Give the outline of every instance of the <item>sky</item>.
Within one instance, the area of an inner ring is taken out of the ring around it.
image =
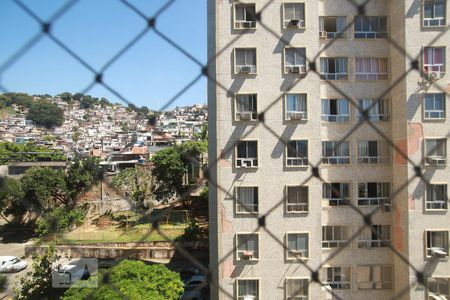
[[[12,0],[0,0],[0,86],[10,92],[25,92],[31,94],[46,94],[55,95],[66,91],[73,93],[82,91],[92,83],[95,77],[93,73],[73,58],[53,41],[45,35],[14,63],[4,70],[5,64],[31,39],[41,32],[41,26]],[[200,74],[201,67],[192,61],[151,30],[149,31],[121,57],[105,70],[102,80],[135,105],[158,110]],[[146,21],[119,0],[79,0],[63,15],[52,24],[51,33],[64,44],[96,70],[100,70],[116,53],[148,26]],[[204,65],[207,60],[206,0],[126,0],[131,4],[143,12],[147,17],[153,16],[164,4],[172,3],[157,19],[156,28]],[[46,21],[68,1],[60,0],[21,0],[23,4],[36,14],[40,19]],[[198,103],[206,103],[206,78],[202,77],[174,102],[167,108]],[[118,97],[97,83],[93,88],[85,93],[97,97],[105,97],[113,102],[125,103]]]

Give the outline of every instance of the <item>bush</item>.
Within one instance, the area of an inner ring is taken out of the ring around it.
[[[201,234],[201,230],[200,227],[195,219],[193,219],[189,224],[189,225],[185,230],[184,234],[178,238],[178,240],[183,241],[194,241],[199,239]]]
[[[51,235],[56,235],[64,233],[70,230],[71,226],[78,226],[84,223],[85,217],[85,212],[82,208],[78,208],[68,211],[61,208],[55,208],[44,216],[45,217],[41,219],[37,222],[37,226],[36,233],[41,237],[47,237]]]
[[[1,274],[0,275],[0,292],[4,292],[6,289],[8,284],[8,280],[6,276]]]

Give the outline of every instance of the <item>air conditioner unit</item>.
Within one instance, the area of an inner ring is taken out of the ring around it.
[[[439,79],[440,75],[438,72],[430,72],[428,73],[427,74],[427,79],[432,82],[437,81],[435,80]]]
[[[292,113],[290,117],[291,120],[302,120],[304,118],[304,114],[302,112],[298,112],[296,113]]]
[[[289,27],[294,28],[299,28],[300,26],[300,20],[296,19],[293,19],[289,21]]]
[[[303,252],[299,250],[291,250],[292,255],[293,253],[294,258],[299,259],[303,258]]]
[[[391,210],[391,203],[384,203],[382,208],[383,212],[390,212]]]
[[[249,66],[241,66],[240,69],[240,73],[251,73],[251,67]]]
[[[252,118],[252,112],[240,112],[239,115],[239,119],[242,120],[251,120]]]
[[[437,165],[441,165],[445,164],[446,160],[445,158],[441,157],[429,157],[428,160],[429,164]]]
[[[326,39],[328,35],[326,31],[320,31],[319,33],[319,37],[322,39]]]
[[[252,160],[241,160],[241,167],[243,168],[252,167]]]
[[[253,251],[246,251],[242,253],[242,259],[247,260],[249,260],[253,258]]]
[[[298,66],[292,66],[289,68],[289,72],[292,73],[296,73],[296,74],[300,73],[300,67]]]
[[[447,256],[447,251],[446,253],[445,249],[436,247],[437,248],[431,248],[431,254],[436,257],[439,258],[446,258]]]

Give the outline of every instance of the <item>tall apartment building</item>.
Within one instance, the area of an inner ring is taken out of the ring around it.
[[[450,299],[450,287],[448,187],[450,176],[447,154],[450,126],[449,100],[450,78],[447,71],[450,55],[449,6],[446,0],[371,0],[359,11],[352,2],[362,3],[367,1],[325,0],[210,0],[208,4],[208,57],[218,56],[209,72],[219,84],[209,80],[210,235],[212,280],[221,286],[212,285],[212,299],[331,299],[329,290],[342,299]],[[365,214],[371,214],[372,227],[363,229],[364,219],[351,205]],[[318,276],[324,287],[313,282],[308,268],[319,271]],[[423,273],[423,282],[417,283],[416,272],[407,262]],[[321,179],[314,177],[312,165],[318,165]],[[392,148],[385,138],[407,155],[407,159]],[[418,63],[412,63],[404,51],[412,57],[419,57]],[[377,129],[360,121],[367,117]],[[310,61],[315,61],[317,74],[311,71]],[[353,235],[358,235],[348,246],[343,247]],[[266,227],[257,227],[260,222],[263,215]],[[416,176],[419,171],[430,184]],[[368,109],[363,118],[359,111]],[[260,15],[262,23],[255,21]]]

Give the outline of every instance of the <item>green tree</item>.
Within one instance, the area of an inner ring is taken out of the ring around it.
[[[163,300],[178,300],[184,291],[183,284],[178,273],[171,271],[163,265],[147,265],[140,261],[124,260],[116,266],[112,268],[108,274],[104,273],[100,275],[99,286],[95,289],[77,287],[76,284],[67,290],[62,298],[64,300],[74,300],[89,299],[98,300],[109,299],[113,300],[118,299],[124,299],[136,300],[140,299]],[[95,281],[95,276],[88,280]]]
[[[32,106],[33,102],[33,97],[25,93],[6,93],[4,94],[3,95],[5,100],[6,106],[10,106],[13,104],[29,108]]]
[[[7,217],[11,215],[14,217],[14,221],[21,223],[26,210],[21,204],[24,195],[19,181],[15,179],[8,177],[0,177],[0,215],[6,222],[10,222]]]
[[[56,126],[61,126],[64,121],[64,117],[63,110],[55,104],[48,101],[41,100],[36,102],[30,107],[27,118],[33,121],[36,125],[41,126],[48,128],[52,128]]]
[[[8,284],[8,280],[6,276],[2,274],[0,274],[0,293],[4,292],[7,288]]]
[[[182,195],[186,189],[183,183],[183,177],[186,171],[186,167],[184,162],[180,153],[174,146],[157,152],[152,158],[151,160],[153,164],[153,172],[157,186],[154,193],[158,200],[165,200],[177,195]]]
[[[88,188],[101,177],[99,163],[99,159],[94,157],[89,157],[82,159],[76,156],[73,161],[69,164],[65,178],[65,185],[67,193],[68,198],[65,202],[69,209],[75,207],[77,198],[81,192]]]
[[[51,245],[45,252],[43,255],[34,254],[33,256],[32,271],[27,272],[25,276],[21,278],[14,290],[17,300],[24,300],[59,299],[56,295],[55,291],[52,287],[52,263],[57,260],[57,256],[53,245]]]
[[[75,100],[80,101],[84,96],[84,95],[80,93],[75,93],[77,94],[74,94],[72,98]]]
[[[64,92],[60,94],[59,93],[59,97],[64,101],[68,102],[72,100],[72,94],[68,92]]]
[[[80,108],[85,109],[93,109],[95,104],[95,103],[94,99],[89,95],[85,95],[87,96],[83,96],[80,100]]]
[[[61,161],[65,160],[65,155],[61,152],[52,150],[44,146],[37,145],[32,143],[28,143],[21,145],[9,142],[0,142],[0,164],[8,164],[9,162],[17,160],[22,162],[39,161],[43,160],[50,161]]]
[[[81,208],[69,209],[58,207],[53,209],[47,213],[42,218],[37,221],[37,227],[35,231],[40,237],[45,237],[50,238],[53,240],[63,234],[67,232],[73,226],[77,226],[82,225],[85,219],[86,211]]]
[[[67,202],[67,189],[64,172],[48,168],[33,167],[27,170],[24,175],[20,180],[21,185],[24,196],[24,205],[30,210],[36,213],[38,216],[49,211],[58,205],[65,205]]]

